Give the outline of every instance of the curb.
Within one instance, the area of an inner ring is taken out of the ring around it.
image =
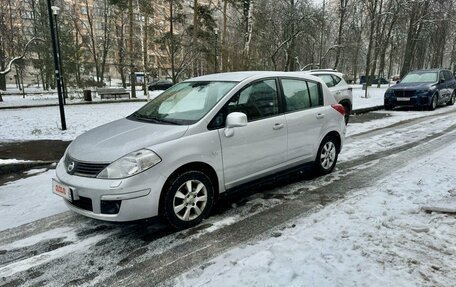
[[[4,175],[13,173],[22,172],[31,168],[36,167],[43,166],[47,166],[56,163],[55,161],[35,161],[31,162],[17,163],[10,164],[0,165],[0,175]]]
[[[353,115],[366,113],[374,111],[383,110],[385,106],[381,105],[380,106],[376,106],[364,108],[356,109],[352,110],[351,114]]]
[[[127,100],[114,100],[98,101],[88,102],[72,103],[64,105],[64,106],[83,105],[100,104],[104,104],[132,102],[147,102],[147,99],[129,99]],[[48,107],[53,107],[58,106],[57,102],[56,104],[48,104],[30,105],[14,106],[0,107],[0,110],[15,109],[35,108]]]

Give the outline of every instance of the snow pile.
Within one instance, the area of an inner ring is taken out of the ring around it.
[[[344,201],[334,203],[314,214],[297,220],[296,225],[289,223],[284,231],[276,237],[235,249],[219,256],[213,260],[178,277],[174,283],[181,286],[394,286],[453,286],[456,281],[456,262],[454,258],[456,254],[456,219],[454,215],[438,213],[426,213],[421,210],[422,206],[434,201],[456,197],[456,179],[453,174],[456,169],[456,143],[419,161],[411,161],[409,165],[367,188],[355,191]]]
[[[10,159],[0,159],[0,166],[3,165],[17,164],[22,163],[32,162],[33,161],[26,160]]]

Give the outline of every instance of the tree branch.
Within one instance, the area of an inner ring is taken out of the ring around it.
[[[44,40],[40,38],[34,37],[27,42],[24,48],[22,55],[15,57],[12,59],[10,61],[7,66],[6,70],[2,71],[0,71],[0,75],[5,75],[9,73],[11,71],[12,65],[15,61],[19,60],[25,57],[28,48],[30,44],[34,41],[43,41],[44,43]]]

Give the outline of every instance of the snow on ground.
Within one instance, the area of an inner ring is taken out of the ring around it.
[[[387,117],[376,120],[372,120],[367,122],[359,123],[349,123],[347,130],[346,136],[354,135],[368,131],[374,129],[381,128],[400,122],[408,120],[420,118],[425,117],[431,115],[435,115],[444,113],[456,110],[456,105],[451,106],[445,106],[439,107],[434,111],[409,110],[405,111],[396,110],[392,111],[377,111],[371,113],[387,114]]]
[[[443,131],[456,124],[456,118],[453,114],[430,119],[425,124],[419,123],[410,126],[402,127],[398,127],[393,130],[379,134],[372,135],[367,138],[358,139],[355,141],[347,140],[343,147],[342,151],[339,156],[339,161],[342,162],[355,159],[388,149],[419,141],[427,137]]]
[[[311,215],[289,223],[279,238],[272,238],[236,248],[178,277],[174,283],[180,286],[390,286],[453,286],[456,281],[456,262],[454,258],[456,251],[456,218],[452,215],[436,213],[427,214],[419,209],[424,205],[439,199],[452,200],[456,204],[456,179],[454,175],[456,168],[456,143],[427,157],[410,162],[406,167],[364,189],[354,190],[345,200],[334,203]]]
[[[384,94],[388,87],[388,85],[383,85],[379,88],[375,85],[368,88],[367,95],[367,99],[365,96],[365,90],[362,90],[362,85],[351,85],[352,89],[353,101],[353,109],[358,109],[371,107],[376,106],[383,106],[384,102]]]
[[[49,170],[49,171],[2,185],[0,189],[0,230],[3,230],[31,222],[43,218],[69,210],[68,209],[61,198],[52,193],[52,184],[51,179],[55,174],[55,170]]]
[[[25,109],[2,110],[0,113],[0,141],[17,140],[23,141],[26,140],[51,139],[72,140],[77,136],[86,131],[101,125],[127,116],[145,104],[145,102],[133,102],[129,103],[107,104],[81,105],[74,105],[66,106],[65,111],[67,127],[66,131],[61,130],[59,109],[57,106]]]
[[[5,165],[21,163],[32,162],[27,160],[10,159],[0,159],[0,165]]]

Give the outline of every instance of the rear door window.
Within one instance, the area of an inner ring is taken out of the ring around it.
[[[323,98],[320,86],[318,83],[297,79],[282,79],[281,81],[284,95],[285,99],[285,103],[287,112],[292,112],[306,109],[323,105]]]

